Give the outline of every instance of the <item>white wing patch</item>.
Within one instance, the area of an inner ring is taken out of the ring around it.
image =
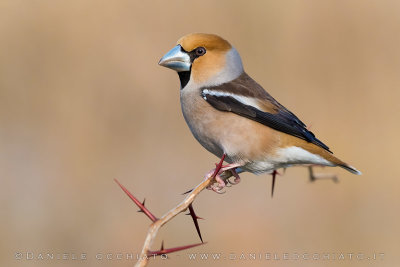
[[[260,106],[258,104],[258,100],[254,98],[235,94],[231,93],[213,90],[203,89],[202,94],[203,97],[206,101],[207,99],[207,95],[209,95],[219,97],[231,97],[245,105],[251,106],[260,110],[262,110]]]

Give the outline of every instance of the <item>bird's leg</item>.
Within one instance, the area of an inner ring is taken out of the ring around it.
[[[318,180],[325,179],[332,179],[333,182],[337,183],[339,182],[338,177],[334,174],[327,174],[321,173],[315,174],[313,168],[313,166],[308,166],[309,174],[309,175],[310,182],[315,182],[318,178]]]
[[[211,179],[217,181],[220,185],[220,187],[212,185],[214,184],[212,183],[208,186],[205,188],[213,190],[214,192],[222,194],[223,193],[221,190],[225,184],[219,175],[220,174],[223,167],[223,162],[226,156],[226,154],[224,153],[221,158],[219,163],[217,165],[216,163],[216,168],[212,170],[208,173],[205,175],[206,179],[213,178]],[[223,185],[222,187],[221,182],[221,180]]]

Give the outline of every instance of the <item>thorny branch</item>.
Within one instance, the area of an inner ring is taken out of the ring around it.
[[[175,252],[188,249],[205,244],[202,238],[198,222],[198,219],[202,219],[195,214],[192,203],[197,195],[203,190],[211,185],[216,181],[216,177],[220,172],[224,172],[219,178],[224,180],[226,184],[235,184],[237,183],[229,181],[228,179],[234,172],[230,175],[225,174],[225,170],[230,170],[232,169],[222,165],[226,155],[223,156],[213,172],[208,173],[202,182],[194,188],[182,194],[186,195],[186,197],[182,202],[162,216],[161,218],[158,218],[150,212],[148,208],[145,207],[145,200],[141,202],[121,184],[115,178],[115,181],[128,196],[139,208],[139,212],[142,212],[153,222],[150,226],[139,258],[135,266],[140,267],[146,266],[150,258]],[[189,215],[192,217],[195,227],[201,241],[200,243],[164,249],[164,241],[159,250],[152,251],[150,248],[160,228],[165,224],[171,220],[177,215],[189,208]],[[271,198],[274,192],[276,175],[280,174],[275,170],[271,173],[272,177]],[[313,181],[322,177],[313,173],[312,166],[309,167],[310,175],[310,180]],[[328,176],[322,178],[330,178],[337,182],[337,176],[328,175]]]
[[[115,179],[115,181],[128,196],[139,208],[153,223],[150,226],[139,258],[135,266],[140,267],[146,266],[150,258],[156,256],[170,253],[187,249],[204,244],[201,235],[199,226],[197,220],[201,218],[196,215],[193,208],[192,203],[199,193],[214,182],[215,177],[221,170],[223,166],[222,164],[226,155],[224,155],[216,167],[213,173],[211,172],[207,175],[203,181],[193,189],[187,192],[187,196],[182,202],[162,216],[161,218],[157,218],[145,207],[144,202],[141,202],[122,185]],[[165,249],[163,243],[160,250],[154,251],[150,250],[152,244],[160,228],[180,213],[184,211],[189,208],[189,215],[191,215],[197,231],[202,242],[195,244],[177,247]]]

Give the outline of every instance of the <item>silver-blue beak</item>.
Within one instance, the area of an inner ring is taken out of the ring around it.
[[[191,64],[190,56],[185,52],[183,50],[181,46],[177,45],[164,55],[160,60],[158,64],[160,65],[177,71],[177,72],[188,71],[190,70]]]

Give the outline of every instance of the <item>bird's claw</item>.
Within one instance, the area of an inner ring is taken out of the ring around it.
[[[212,186],[207,187],[207,189],[214,191],[215,193],[222,194],[226,193],[226,191],[221,189],[224,189],[221,187],[212,185]]]
[[[214,177],[215,183],[213,184],[208,186],[207,189],[211,190],[219,194],[223,194],[227,191],[221,189],[226,187],[230,187],[239,183],[240,182],[240,178],[238,174],[235,169],[237,165],[227,165],[222,167],[220,172]],[[232,174],[230,175],[235,177],[233,181],[230,180],[230,177],[223,178],[219,175],[226,171],[228,171]]]
[[[239,183],[240,183],[241,179],[239,175],[238,174],[235,169],[231,169],[230,171],[235,178],[233,182],[228,179],[227,180],[231,185],[235,185]]]
[[[216,182],[219,184],[219,187],[224,188],[226,185],[226,183],[219,175],[218,173],[215,177]]]
[[[222,194],[226,192],[221,190],[226,186],[226,182],[221,178],[219,174],[217,174],[214,179],[215,179],[215,183],[213,184],[208,186],[207,189],[211,190],[219,194]]]
[[[240,181],[240,180],[237,181],[236,177],[232,182],[229,177],[227,180],[226,178],[227,184],[227,186],[231,187],[230,186],[238,184]]]

